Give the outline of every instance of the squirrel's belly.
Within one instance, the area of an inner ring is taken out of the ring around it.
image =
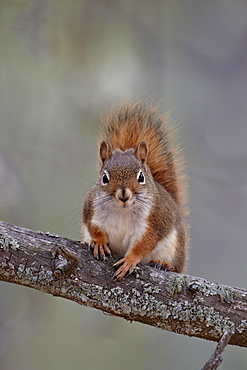
[[[137,241],[141,239],[146,230],[146,221],[148,212],[145,211],[141,213],[137,212],[133,212],[133,209],[124,209],[124,210],[120,208],[120,210],[115,212],[114,211],[104,215],[104,213],[95,214],[93,218],[92,222],[103,229],[108,235],[109,245],[111,252],[119,256],[124,256],[127,252]]]
[[[109,241],[109,246],[113,254],[120,256],[124,256],[127,252],[136,242],[142,238],[142,236],[145,232],[146,228],[135,221],[134,223],[132,219],[126,217],[121,217],[112,221],[112,223],[107,225],[106,231],[108,235]]]
[[[124,256],[128,249],[128,243],[124,242],[124,240],[126,237],[125,233],[124,233],[122,228],[120,228],[116,225],[113,225],[109,228],[104,228],[104,231],[107,233],[109,244],[110,249],[112,253],[120,256]],[[89,232],[86,224],[82,224],[82,226],[81,233],[83,242],[90,244],[92,238]],[[101,225],[97,225],[101,227],[103,226]]]

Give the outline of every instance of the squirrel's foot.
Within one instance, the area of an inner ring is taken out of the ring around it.
[[[169,263],[164,261],[156,260],[154,261],[150,261],[149,264],[151,267],[159,268],[158,269],[166,271],[175,271],[174,267]]]
[[[93,251],[93,255],[95,259],[105,260],[105,256],[111,256],[111,252],[109,248],[109,243],[103,244],[99,244],[99,243],[95,241],[91,241],[90,246],[90,247]]]
[[[137,264],[133,261],[129,261],[131,260],[127,256],[117,261],[114,265],[114,267],[118,267],[118,268],[116,272],[115,273],[115,277],[117,280],[121,280],[126,274],[131,274],[134,270]],[[117,266],[121,266],[119,267]]]

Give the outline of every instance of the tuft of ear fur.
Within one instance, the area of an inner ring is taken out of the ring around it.
[[[102,161],[102,163],[106,163],[104,162],[110,158],[112,154],[112,150],[110,145],[109,143],[105,141],[101,141],[100,146],[100,157]]]
[[[145,163],[147,162],[148,152],[148,143],[145,141],[141,141],[137,146],[135,149],[134,153],[136,157],[140,162]]]

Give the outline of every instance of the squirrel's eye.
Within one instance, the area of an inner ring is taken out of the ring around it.
[[[103,175],[101,179],[102,185],[107,185],[108,184],[110,179],[109,180],[109,176],[108,172],[105,171],[103,174]]]
[[[143,171],[139,171],[137,176],[137,180],[139,184],[145,184],[145,177],[142,172]]]

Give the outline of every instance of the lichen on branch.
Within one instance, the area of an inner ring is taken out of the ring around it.
[[[61,237],[55,234],[45,233],[30,230],[0,221],[0,280],[22,285],[71,300],[83,305],[96,308],[131,321],[136,321],[170,331],[190,336],[194,336],[209,340],[219,341],[223,334],[227,332],[231,334],[230,344],[247,347],[247,290],[210,282],[204,279],[170,272],[165,272],[149,266],[138,266],[133,274],[120,281],[114,279],[114,262],[118,261],[114,256],[104,261],[98,261],[94,259],[87,245]]]

